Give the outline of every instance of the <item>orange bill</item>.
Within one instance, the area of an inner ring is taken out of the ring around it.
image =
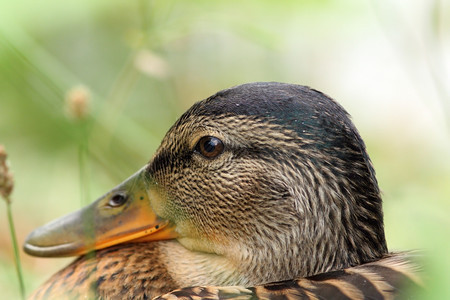
[[[145,167],[121,184],[93,203],[79,210],[51,222],[33,231],[26,239],[24,249],[28,254],[36,256],[47,257],[78,256],[93,250],[101,249],[127,242],[139,242],[172,239],[178,237],[169,221],[160,218],[152,211],[148,195],[148,186],[151,180],[146,176]]]

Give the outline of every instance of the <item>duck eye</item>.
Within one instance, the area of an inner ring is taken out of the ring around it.
[[[128,197],[126,195],[119,193],[114,195],[110,198],[110,199],[108,203],[109,206],[113,207],[117,207],[122,205],[126,202]]]
[[[205,157],[210,159],[215,158],[220,155],[223,151],[224,150],[224,146],[223,142],[219,139],[215,137],[209,136],[205,136],[200,139],[197,144],[195,148],[195,151],[199,153]]]

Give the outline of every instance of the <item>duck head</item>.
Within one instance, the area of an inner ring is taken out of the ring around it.
[[[154,156],[140,171],[89,206],[37,229],[28,236],[24,248],[27,253],[38,256],[59,256],[82,255],[93,249],[100,249],[126,242],[143,242],[174,239],[187,250],[223,259],[251,283],[277,281],[339,269],[375,260],[388,253],[384,234],[381,198],[374,170],[362,140],[346,111],[337,103],[326,95],[304,86],[278,83],[250,83],[224,90],[194,105],[171,127]]]

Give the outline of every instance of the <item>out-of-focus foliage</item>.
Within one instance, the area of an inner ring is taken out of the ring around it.
[[[6,146],[15,176],[14,216],[20,242],[34,228],[93,200],[131,174],[148,161],[164,134],[177,117],[194,102],[202,99],[221,89],[242,83],[256,81],[281,81],[309,85],[334,97],[351,113],[366,142],[384,193],[385,223],[388,244],[392,250],[423,249],[427,298],[449,298],[450,240],[450,162],[449,158],[450,102],[450,3],[444,0],[392,1],[331,0],[287,1],[253,0],[249,1],[163,0],[40,1],[19,0],[0,2],[0,142]],[[3,298],[19,297],[5,215],[2,208],[0,212],[0,286]],[[70,260],[32,258],[22,254],[26,285],[28,293]],[[86,120],[76,120],[65,110],[69,91],[80,86],[87,91],[91,108]],[[85,184],[81,193],[80,176]]]

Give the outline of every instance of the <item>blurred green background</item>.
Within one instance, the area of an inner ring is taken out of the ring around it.
[[[277,81],[304,84],[322,91],[336,99],[349,111],[367,144],[384,195],[385,227],[390,250],[422,249],[426,255],[422,258],[427,290],[418,298],[450,299],[450,142],[449,138],[450,120],[450,1],[428,0],[406,1],[333,0],[285,1],[253,0],[248,1],[164,0],[140,1],[96,0],[60,1],[0,0],[0,143],[6,146],[16,183],[13,195],[13,210],[18,238],[21,244],[30,231],[95,199],[127,177],[147,162],[170,126],[189,106],[219,90],[242,83],[257,81]],[[3,299],[19,298],[19,294],[6,215],[5,203],[0,205],[0,289]],[[71,260],[32,258],[21,252],[26,288],[28,294],[52,274]],[[68,116],[65,100],[73,88],[88,91],[92,111],[86,121],[80,123]],[[87,152],[80,151],[87,144]]]

